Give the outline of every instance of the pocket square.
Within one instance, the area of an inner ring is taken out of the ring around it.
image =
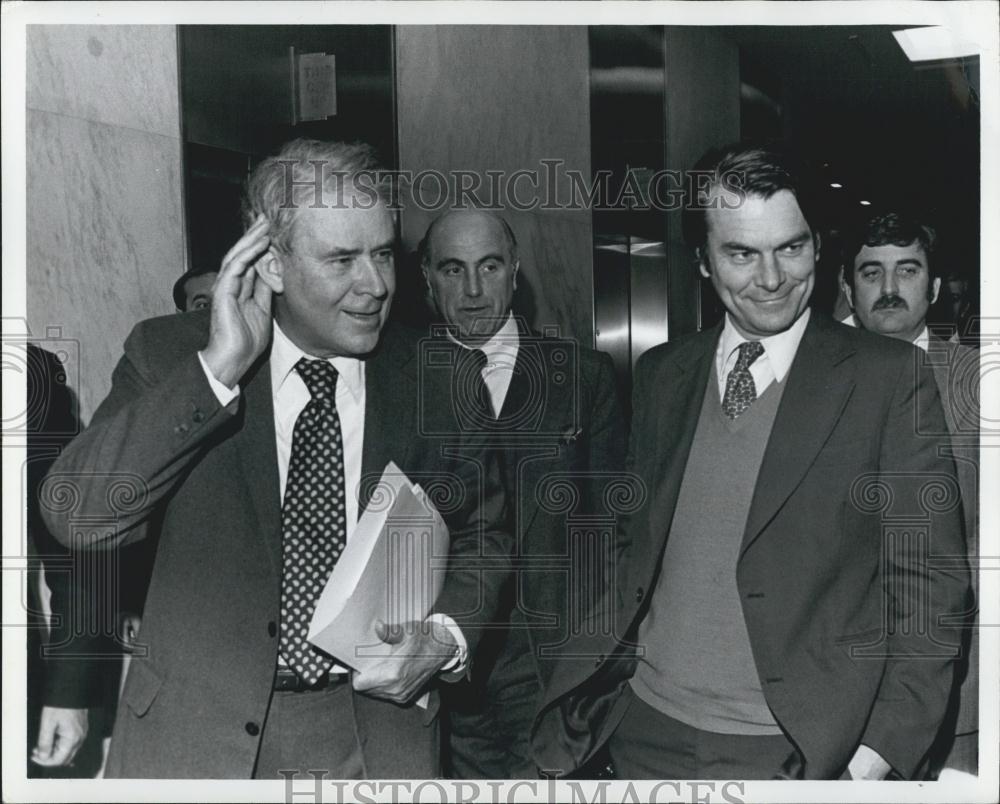
[[[562,431],[560,438],[560,443],[568,445],[576,441],[583,433],[583,429],[579,427],[569,426]]]

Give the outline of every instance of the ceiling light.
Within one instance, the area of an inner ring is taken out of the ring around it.
[[[833,182],[828,185],[832,188],[837,189],[842,189],[843,185],[837,182]]]
[[[862,200],[858,203],[863,206],[870,206],[871,202],[867,200]]]
[[[964,58],[977,55],[981,49],[976,44],[960,38],[947,28],[942,26],[931,26],[894,31],[893,35],[909,60],[914,62]]]

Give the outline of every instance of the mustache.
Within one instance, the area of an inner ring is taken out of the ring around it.
[[[885,309],[890,309],[901,308],[905,310],[909,309],[908,303],[900,296],[896,294],[887,294],[880,297],[872,306],[871,310],[874,312]]]

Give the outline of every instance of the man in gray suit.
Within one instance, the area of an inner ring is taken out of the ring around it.
[[[711,282],[727,313],[717,326],[644,352],[636,365],[628,465],[648,489],[647,503],[628,518],[610,627],[581,630],[549,684],[532,734],[538,765],[553,772],[571,773],[607,742],[617,774],[624,778],[884,779],[921,777],[925,759],[943,720],[954,674],[955,649],[945,621],[960,611],[968,587],[966,567],[929,561],[962,553],[953,461],[939,452],[945,422],[932,375],[914,365],[911,346],[838,324],[809,310],[820,243],[811,182],[787,152],[737,145],[708,153],[695,168],[706,179],[690,210],[688,232],[702,275]],[[928,502],[928,489],[953,491],[947,499]],[[931,433],[914,433],[914,421],[923,421]]]
[[[942,281],[935,267],[936,233],[931,227],[898,213],[887,213],[870,218],[844,241],[843,289],[853,308],[856,322],[867,330],[915,344],[921,351],[916,356],[932,369],[941,396],[950,443],[950,454],[955,460],[962,499],[964,532],[971,567],[978,566],[978,398],[979,362],[977,350],[934,336],[927,326],[927,312],[937,300]],[[939,748],[939,764],[970,773],[977,773],[978,713],[978,634],[970,621],[965,646],[968,652],[962,664],[960,691],[952,703]]]
[[[245,211],[246,233],[225,256],[209,310],[144,321],[130,335],[107,397],[86,429],[58,459],[43,488],[46,519],[57,539],[91,549],[112,548],[144,538],[153,515],[162,514],[162,530],[138,639],[149,651],[130,665],[105,774],[110,777],[279,778],[281,771],[324,771],[336,778],[436,776],[439,772],[436,682],[444,674],[462,675],[494,607],[511,546],[501,523],[505,504],[495,457],[473,441],[443,449],[420,430],[457,432],[447,401],[449,388],[423,389],[424,398],[440,401],[419,420],[416,337],[386,323],[395,287],[395,226],[385,202],[360,180],[376,167],[370,147],[298,139],[258,166],[248,180]],[[432,615],[399,630],[378,626],[383,658],[364,671],[351,673],[305,639],[316,600],[390,459],[423,487],[446,486],[447,501],[436,497],[451,536],[448,570]],[[80,517],[102,515],[102,526],[79,527]],[[413,703],[428,688],[433,693],[426,709]],[[481,572],[483,560],[497,573]]]

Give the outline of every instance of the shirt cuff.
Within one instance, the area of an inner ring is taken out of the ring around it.
[[[852,779],[871,780],[882,780],[892,771],[891,767],[877,751],[865,744],[860,744],[848,765],[848,771]]]
[[[239,396],[240,392],[239,385],[231,389],[218,380],[213,374],[206,363],[200,351],[198,351],[198,358],[207,379],[213,392],[217,398],[221,406],[225,407]]]
[[[458,649],[457,653],[441,668],[440,672],[447,673],[464,673],[468,663],[468,647],[467,642],[460,629],[451,617],[442,613],[436,613],[428,617],[428,621],[437,623],[448,629],[457,643]]]

